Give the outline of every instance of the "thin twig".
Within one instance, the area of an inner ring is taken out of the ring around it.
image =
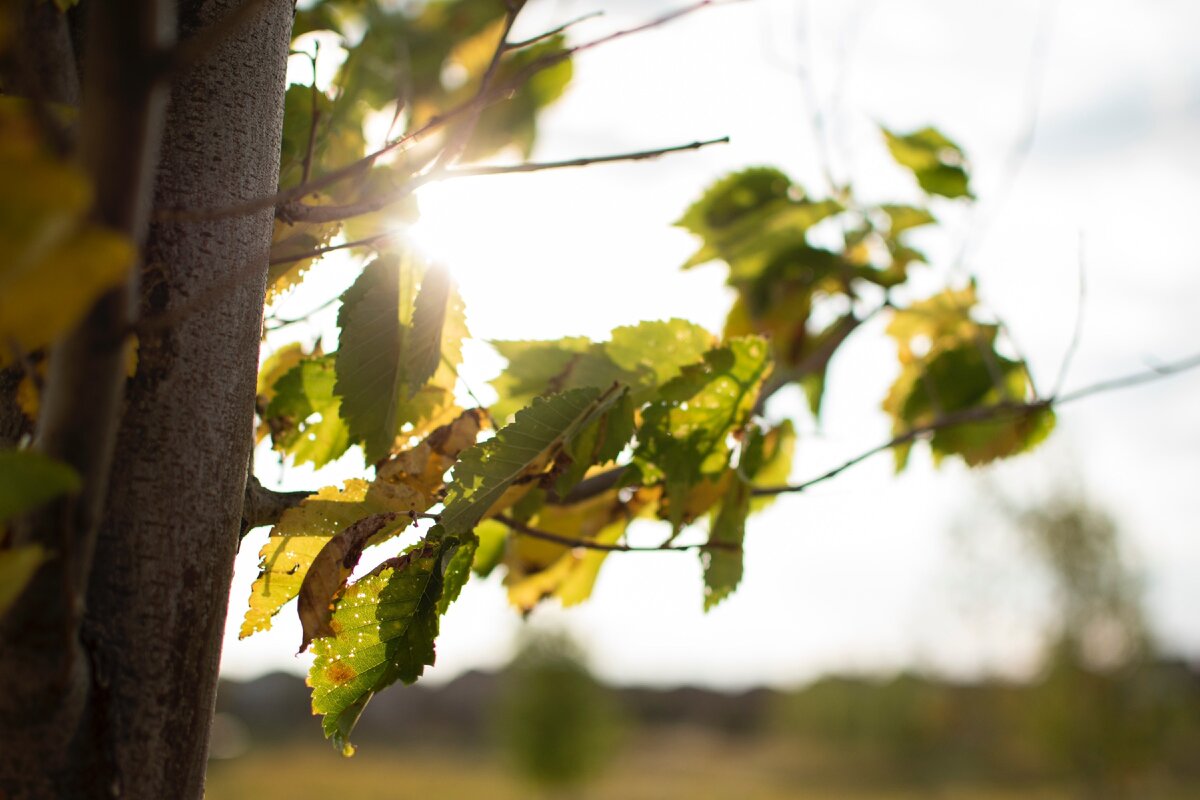
[[[1058,2],[1042,4],[1028,63],[1024,99],[1024,116],[1021,132],[1015,140],[1006,160],[1000,184],[994,193],[985,214],[977,206],[972,209],[970,222],[954,262],[954,270],[962,269],[972,251],[976,250],[986,238],[1000,212],[1004,207],[1031,152],[1035,141],[1044,91],[1046,65],[1053,36]]]
[[[554,37],[564,32],[570,28],[585,21],[602,16],[606,13],[601,8],[578,17],[542,33],[518,42],[506,42],[504,46],[507,51],[518,51]]]
[[[328,187],[369,168],[379,159],[399,148],[419,142],[439,128],[467,113],[509,96],[535,75],[567,60],[576,54],[665,24],[673,20],[712,5],[737,3],[744,0],[704,0],[632,28],[621,30],[589,42],[549,54],[532,62],[510,79],[496,86],[486,95],[478,95],[432,118],[419,128],[385,144],[377,150],[355,161],[317,177],[308,183],[267,196],[263,196],[218,209],[163,209],[156,214],[157,219],[187,221],[206,220],[245,215],[269,208],[288,206],[311,193]]]
[[[755,487],[751,493],[756,496],[768,496],[786,493],[798,493],[833,477],[879,453],[914,441],[930,433],[967,424],[999,420],[1011,416],[1023,416],[1048,408],[1056,408],[1098,394],[1139,385],[1200,367],[1200,352],[1192,356],[1148,370],[1092,384],[1055,398],[1041,399],[1024,403],[1003,403],[972,408],[949,414],[926,425],[915,427],[884,442],[813,478],[798,484],[769,487]]]
[[[307,183],[310,178],[320,115],[320,109],[318,104],[317,67],[319,52],[319,41],[314,44],[314,51],[310,58],[312,69],[311,100],[311,115],[309,135],[302,167],[302,175],[301,184]]]
[[[1148,370],[1092,384],[1062,395],[1053,400],[1055,406],[1073,402],[1097,394],[1136,386],[1181,373],[1200,367],[1200,352],[1189,357],[1157,366]]]
[[[524,2],[508,4],[500,35],[481,80],[473,102],[478,101],[461,126],[453,133],[452,138],[443,148],[429,170],[436,173],[458,159],[465,150],[482,114],[484,108],[483,99],[488,96],[504,55],[508,51],[507,38],[524,4]]]
[[[1085,251],[1082,231],[1079,236],[1078,251],[1078,288],[1077,305],[1072,335],[1059,370],[1051,397],[1056,397],[1060,394],[1081,341],[1086,297],[1087,292]]]
[[[288,207],[287,216],[291,222],[316,223],[337,221],[376,212],[407,197],[424,185],[462,178],[537,172],[607,163],[641,161],[672,153],[694,150],[713,145],[729,143],[729,136],[714,139],[636,152],[586,157],[550,162],[526,162],[509,165],[493,165],[437,170],[414,178],[396,190],[364,199],[358,202],[339,206],[315,206],[296,204]]]
[[[728,136],[660,148],[641,151],[600,156],[584,157],[548,162],[527,162],[509,165],[488,165],[451,169],[444,174],[443,179],[524,173],[585,166],[604,163],[637,161],[651,159],[667,154],[699,149],[718,144],[727,144],[730,140]]]
[[[705,543],[678,545],[667,544],[655,546],[636,546],[618,543],[606,544],[591,540],[568,537],[534,528],[505,515],[496,515],[492,518],[500,522],[519,535],[559,544],[567,547],[610,552],[645,552],[688,551],[698,549],[715,549],[740,551],[741,547],[735,543],[710,541]]]
[[[334,295],[317,306],[302,314],[291,318],[269,318],[263,323],[268,331],[279,330],[288,326],[306,321],[314,315],[340,301],[342,295]]]
[[[371,246],[385,240],[404,235],[408,229],[393,229],[356,240],[332,245],[325,246],[293,255],[271,258],[267,264],[274,266],[291,263],[321,256],[328,253],[346,249]]]

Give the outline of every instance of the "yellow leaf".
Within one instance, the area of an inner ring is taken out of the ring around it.
[[[266,301],[271,302],[288,290],[302,281],[309,267],[321,258],[320,254],[312,255],[315,251],[328,245],[341,228],[341,222],[321,223],[291,223],[275,219],[270,257],[272,263],[268,269]],[[312,206],[328,205],[334,202],[330,196],[322,193],[315,193],[304,198],[304,204]]]
[[[122,283],[137,255],[129,238],[88,221],[86,217],[92,201],[91,187],[85,175],[77,167],[61,161],[44,149],[37,130],[22,105],[0,104],[0,208],[0,251],[6,255],[0,263],[0,342],[12,342],[24,353],[44,348],[76,324],[103,292]],[[0,367],[9,363],[13,356],[9,347],[0,347]]]
[[[340,487],[326,487],[283,514],[260,553],[260,574],[252,587],[249,604],[239,636],[243,638],[270,627],[272,617],[299,592],[307,572],[331,538],[363,519],[378,514],[424,512],[439,499],[444,474],[461,450],[474,443],[482,418],[479,411],[469,411],[433,433],[410,451],[399,454],[382,463],[373,482],[353,478]],[[371,533],[366,545],[376,544],[399,532],[410,522],[406,515]]]

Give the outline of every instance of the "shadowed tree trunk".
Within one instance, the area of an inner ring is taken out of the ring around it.
[[[293,13],[291,0],[248,0],[262,7],[198,62],[174,76],[166,119],[154,122],[153,99],[146,91],[133,102],[148,118],[123,141],[105,140],[101,172],[137,171],[145,155],[152,180],[126,176],[130,213],[109,213],[99,178],[97,216],[146,242],[137,295],[105,298],[82,328],[53,353],[41,421],[99,410],[106,425],[89,425],[86,443],[64,422],[56,449],[86,477],[103,468],[108,488],[94,510],[58,506],[56,523],[93,548],[62,568],[44,567],[0,635],[0,797],[109,796],[156,798],[201,796],[223,629],[250,454],[257,356],[272,212],[193,223],[146,216],[152,199],[154,209],[217,208],[276,189],[287,54]],[[126,385],[122,375],[107,401],[103,384],[89,387],[90,373],[108,368],[130,303],[140,306],[140,319],[168,319],[170,324],[140,330],[136,376]],[[183,40],[246,0],[183,0],[174,8]],[[73,569],[84,570],[79,597],[50,603],[56,583]],[[84,37],[95,38],[98,17],[118,18],[92,9]],[[152,3],[128,0],[125,11],[145,11]],[[119,61],[128,55],[111,47],[99,57]],[[56,380],[77,398],[50,388]],[[90,76],[83,76],[85,115]]]

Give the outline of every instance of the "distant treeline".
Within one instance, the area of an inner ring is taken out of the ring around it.
[[[758,738],[795,745],[798,752],[824,751],[837,754],[838,770],[844,770],[847,756],[867,775],[909,783],[953,780],[1068,781],[1089,788],[1088,795],[1122,794],[1121,787],[1152,787],[1156,781],[1193,781],[1200,777],[1200,673],[1179,661],[1158,660],[1109,672],[1088,671],[1065,658],[1035,682],[1023,684],[994,681],[960,684],[908,674],[888,680],[830,677],[790,693],[760,689],[736,695],[694,688],[666,690],[600,687],[631,737],[665,727],[696,729],[743,740]],[[379,696],[367,709],[357,734],[359,744],[398,745],[415,742],[473,749],[491,748],[496,734],[495,711],[507,687],[504,675],[469,673],[442,687],[420,686]],[[217,708],[244,724],[252,745],[299,739],[319,740],[317,721],[307,713],[305,688],[299,678],[274,674],[249,683],[223,682]]]

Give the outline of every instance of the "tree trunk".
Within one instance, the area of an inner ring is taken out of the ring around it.
[[[120,783],[132,797],[197,797],[201,795],[222,639],[251,447],[255,384],[272,213],[268,210],[251,215],[212,221],[152,224],[143,273],[143,317],[152,317],[193,301],[192,312],[163,332],[144,334],[117,445],[107,514],[99,535],[84,630],[108,693],[104,736]],[[292,8],[288,0],[270,0],[263,12],[174,86],[157,182],[156,208],[218,208],[275,191]],[[229,10],[236,3],[194,3],[181,14],[182,37]],[[204,291],[222,280],[230,287],[206,303]]]
[[[27,708],[25,718],[15,714],[23,687],[0,687],[0,777],[0,797],[93,796],[201,798],[223,630],[250,455],[257,360],[272,214],[268,211],[202,222],[154,221],[142,254],[141,318],[173,319],[170,325],[140,333],[136,376],[128,382],[109,474],[107,501],[95,543],[79,639],[87,658],[71,661],[54,704]],[[262,7],[200,61],[174,78],[155,182],[155,209],[220,208],[276,190],[286,64],[294,6],[290,0],[181,0],[178,7],[181,40],[248,1]],[[70,727],[49,739],[38,735],[55,720]]]

